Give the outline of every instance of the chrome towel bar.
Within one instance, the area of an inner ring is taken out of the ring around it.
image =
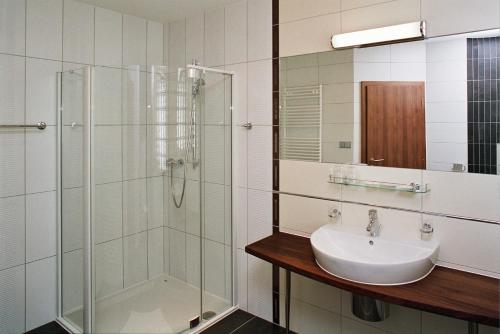
[[[40,121],[35,124],[25,124],[27,125],[19,124],[5,124],[1,125],[0,123],[0,128],[37,128],[40,130],[44,130],[47,126],[48,125],[44,122]]]

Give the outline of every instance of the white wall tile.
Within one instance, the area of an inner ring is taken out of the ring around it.
[[[25,1],[2,0],[0,3],[0,15],[2,19],[0,23],[0,52],[21,55],[25,55],[25,12],[26,10]]]
[[[225,60],[226,64],[242,63],[247,61],[248,29],[247,18],[248,20],[247,5],[247,0],[228,5],[225,8]]]
[[[224,246],[223,244],[206,239],[204,239],[204,278],[204,286],[206,291],[217,296],[224,298],[225,294],[225,277]]]
[[[95,67],[93,73],[93,97],[92,95],[94,106],[94,122],[98,125],[120,125],[122,120],[121,106],[122,96],[121,81],[122,83],[122,71],[119,69],[103,67]]]
[[[224,65],[225,61],[224,62],[225,53],[224,49],[225,41],[225,11],[223,7],[220,7],[215,9],[205,12],[205,64],[208,66],[217,66]]]
[[[247,245],[247,227],[248,229],[247,218],[248,218],[247,213],[248,202],[247,197],[247,189],[243,187],[236,187],[233,192],[233,216],[232,225],[236,232],[236,242],[237,248],[242,249]]]
[[[125,237],[123,241],[124,245],[124,283],[125,287],[129,287],[147,279],[148,275],[147,268],[148,270],[148,236],[147,232],[140,233]]]
[[[23,264],[25,259],[25,196],[15,196],[17,197],[4,198],[0,199],[0,254],[0,270],[18,265]]]
[[[240,308],[246,311],[248,310],[248,303],[247,270],[247,255],[245,251],[241,249],[237,249],[236,254],[237,258],[236,263],[236,267],[237,268],[233,269],[236,276],[236,301]]]
[[[163,227],[159,227],[148,231],[148,237],[147,241],[148,249],[148,258],[147,256],[148,264],[148,278],[151,279],[160,275],[164,273],[164,245],[163,241],[164,235]]]
[[[63,312],[70,311],[83,306],[83,251],[81,249],[69,252],[62,255],[62,298],[62,308]],[[121,266],[118,270],[122,270]],[[121,274],[120,279],[121,281]]]
[[[372,6],[363,7],[347,11],[342,11],[342,32],[348,32],[399,24],[416,21],[420,20],[420,0],[397,0],[379,4]]]
[[[114,126],[97,126],[95,129],[95,145],[96,149],[95,156],[95,167],[96,172],[95,179],[97,184],[111,182],[122,181],[122,149],[121,128]]]
[[[41,326],[56,319],[57,291],[57,281],[56,277],[57,269],[56,257],[54,256],[49,258],[27,264],[26,267],[26,330],[28,331]]]
[[[272,0],[253,0],[248,2],[248,60],[251,61],[266,59],[270,59],[272,56]]]
[[[147,61],[146,51],[147,45],[147,21],[141,18],[129,15],[123,15],[123,65],[146,65]]]
[[[417,41],[415,42],[410,42],[395,44],[390,45],[391,62],[408,62],[412,63],[419,62],[426,62],[426,41]]]
[[[147,24],[147,63],[149,66],[154,65],[163,65],[163,53],[164,49],[163,44],[164,39],[163,36],[163,24],[158,22],[148,21]]]
[[[178,231],[174,229],[169,229],[169,263],[170,275],[178,279],[185,281],[186,279],[186,263],[185,259],[186,253],[186,234]]]
[[[65,144],[62,148],[62,188],[82,187],[83,169],[83,128],[79,127],[64,126],[62,130],[62,139]]]
[[[63,27],[63,60],[70,62],[88,64],[94,64],[94,7],[83,3],[72,0],[64,0]]]
[[[422,17],[427,21],[428,29],[428,36],[436,36],[452,34],[463,32],[475,31],[496,28],[500,28],[500,23],[498,14],[500,11],[500,5],[498,1],[494,0],[481,0],[477,2],[472,2],[465,0],[447,0],[441,1],[421,0]]]
[[[62,60],[63,10],[63,0],[28,0],[26,3],[26,55],[30,57],[34,57],[58,60]]]
[[[424,216],[424,220],[433,223],[437,228],[438,235],[437,235],[440,245],[439,260],[444,262],[473,268],[491,272],[500,273],[500,262],[491,255],[500,253],[500,245],[496,241],[500,236],[500,225],[494,224],[483,224],[479,227],[477,222],[473,222],[449,218],[430,216]]]
[[[252,293],[248,293],[248,311],[252,314],[272,322],[272,265],[269,263],[249,255],[247,256],[248,262],[248,291]]]
[[[100,244],[95,246],[96,256],[95,255],[96,262],[95,266],[96,294],[97,298],[103,297],[111,294],[123,288],[123,252],[122,239],[115,240]]]
[[[438,334],[447,333],[460,334],[464,334],[468,333],[468,329],[467,322],[461,320],[430,313],[422,312],[422,334]]]
[[[186,280],[188,283],[197,287],[201,287],[201,250],[200,237],[186,234]]]
[[[325,224],[334,223],[336,222],[328,216],[330,210],[337,208],[340,212],[340,204],[335,202],[307,198],[287,195],[280,195],[280,201],[279,206],[280,214],[280,229],[284,229],[289,230],[290,233],[295,233],[299,232],[303,235],[309,236],[313,232]]]
[[[25,58],[21,57],[5,55],[0,55],[0,122],[7,124],[24,124],[25,92]]]
[[[57,90],[56,77],[56,72],[61,71],[62,67],[61,62],[44,60],[39,59],[27,58],[26,65],[26,123],[32,124],[43,121],[49,125],[56,125]]]
[[[62,227],[62,246],[63,252],[66,252],[78,249],[83,247],[83,189],[81,188],[62,189],[62,196],[64,200],[62,203],[62,219],[61,223]]]
[[[342,318],[342,322],[341,326],[342,326],[341,332],[345,334],[345,333],[350,334],[385,334],[385,332],[381,330],[351,319],[347,318]]]
[[[341,10],[343,11],[361,7],[363,7],[375,5],[381,3],[386,2],[386,0],[341,0]]]
[[[167,217],[168,226],[172,228],[176,229],[180,231],[186,231],[186,201],[182,201],[180,208],[176,207],[172,197],[172,191],[175,195],[177,203],[179,203],[183,184],[183,179],[175,178],[173,179],[175,187],[171,188],[170,181],[170,176],[164,179],[166,184],[165,190],[166,189],[168,204],[167,213]]]
[[[280,160],[280,190],[286,192],[336,199],[341,199],[341,186],[339,185],[328,183],[329,174],[334,172],[334,165],[326,164],[322,164],[300,161],[284,160]],[[304,177],[304,175],[308,175],[308,177]]]
[[[48,192],[29,195],[26,196],[26,261],[28,262],[56,255],[56,193],[54,192]]]
[[[164,51],[164,56],[163,63],[164,65],[168,65],[169,63],[169,42],[170,28],[170,24],[166,23],[164,25],[163,35],[164,39],[163,41]]]
[[[341,304],[342,290],[336,288],[320,282],[292,273],[291,278],[291,298],[302,301],[333,313],[341,313]],[[285,271],[280,269],[280,293],[285,295]]]
[[[169,239],[170,232],[169,234],[170,229],[168,227],[164,227],[163,230],[163,244],[164,242],[163,251],[163,272],[168,275],[170,274],[170,237]]]
[[[164,190],[163,188],[164,184],[163,177],[147,178],[147,195],[148,217],[148,229],[159,227],[163,226],[164,216]]]
[[[352,301],[351,294],[346,291],[342,291],[342,314],[345,318],[344,319],[349,318],[368,326],[372,326],[383,330],[383,333],[397,333],[420,334],[421,318],[421,312],[417,310],[404,307],[397,305],[390,305],[391,316],[384,321],[380,322],[369,322],[358,319],[352,313]]]
[[[390,68],[390,81],[419,81],[426,82],[426,63],[391,63]]]
[[[5,333],[25,333],[25,267],[23,265],[6,270],[0,271],[0,332]]]
[[[95,61],[96,65],[113,66],[118,66],[122,65],[122,14],[117,12],[102,8],[97,7],[95,10]],[[97,83],[99,82],[95,81],[93,82]]]
[[[147,77],[146,73],[140,71],[140,67],[136,66],[131,66],[129,69],[122,72],[122,114],[122,120],[123,124],[146,124],[147,117],[146,116],[147,93],[146,89],[147,85]]]
[[[27,132],[26,139],[26,191],[30,193],[54,190],[56,189],[56,129],[53,125],[45,129],[44,131],[34,130]]]
[[[255,126],[249,131],[248,140],[248,187],[254,189],[265,190],[270,191],[272,188],[272,126]]]
[[[201,236],[201,224],[200,201],[201,197],[200,193],[201,191],[200,182],[195,180],[189,180],[189,178],[186,182],[185,198],[186,206],[186,232],[197,236]]]
[[[178,67],[184,67],[186,64],[186,20],[181,20],[170,23],[168,46],[168,62],[171,72],[176,71]]]
[[[123,178],[126,179],[146,178],[146,150],[147,126],[143,125],[131,125],[129,126],[124,126],[122,131],[123,145],[122,143],[123,151]]]
[[[8,131],[2,130],[0,133],[0,183],[3,185],[0,188],[0,197],[3,197],[22,194],[25,192],[25,141],[23,131]]]
[[[341,8],[341,0],[317,0],[313,2],[305,0],[279,0],[279,24],[283,23],[327,14],[332,13],[339,12]]]
[[[100,243],[122,237],[122,185],[121,181],[116,183],[110,183],[95,186],[95,202],[94,200],[95,206],[94,217],[95,221],[94,226],[94,237],[95,243]],[[78,232],[82,233],[82,229]]]
[[[224,184],[225,180],[225,126],[211,126],[205,126],[205,181],[215,183]]]
[[[499,180],[497,176],[476,174],[452,173],[447,173],[435,171],[423,171],[423,182],[431,185],[432,191],[423,196],[423,210],[429,212],[448,213],[462,216],[496,220],[500,220],[500,208],[495,201],[485,201],[484,198],[499,199]]]
[[[164,125],[147,125],[147,177],[156,176],[162,175],[165,171],[166,167],[167,151],[168,144],[166,139],[167,135],[167,127]]]
[[[290,314],[290,329],[294,332],[308,334],[317,334],[322,333],[327,334],[341,334],[341,328],[342,320],[339,314],[328,312],[328,311],[310,304],[303,302],[297,299],[291,298]],[[284,326],[285,313],[285,298],[282,294],[280,300],[281,304],[280,308],[281,316],[281,325]]]
[[[193,60],[195,60],[200,64],[205,64],[205,17],[203,12],[200,12],[186,19],[186,58],[185,60],[186,64],[192,64]]]
[[[146,179],[137,179],[123,182],[123,231],[125,235],[128,235],[147,230],[147,192]]]
[[[205,202],[204,237],[206,238],[220,243],[224,243],[225,237],[224,220],[225,222],[224,212],[225,198],[224,196],[225,186],[223,185],[209,183],[205,183],[205,198],[204,204]]]
[[[281,24],[279,28],[280,53],[280,57],[327,51],[331,51],[332,47],[330,41],[333,34],[340,33],[341,29],[340,13],[333,13],[304,20],[302,20]]]
[[[248,189],[248,242],[249,244],[271,235],[272,233],[272,193]]]

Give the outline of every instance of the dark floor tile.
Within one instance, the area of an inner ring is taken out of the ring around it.
[[[254,317],[253,315],[242,310],[237,310],[201,333],[204,334],[227,334],[231,333]]]
[[[34,329],[26,333],[27,334],[67,334],[69,333],[58,324],[54,321]]]
[[[254,318],[248,322],[233,333],[234,334],[257,334],[255,333],[262,334],[285,334],[286,330],[279,326],[267,321],[260,318]]]

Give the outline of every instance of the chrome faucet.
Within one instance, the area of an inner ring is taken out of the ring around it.
[[[369,232],[371,237],[375,237],[379,235],[381,226],[378,220],[378,217],[377,212],[375,209],[371,209],[370,211],[369,209],[369,223],[367,227],[366,226],[366,231]]]

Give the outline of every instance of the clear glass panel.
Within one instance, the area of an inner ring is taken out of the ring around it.
[[[91,144],[92,248],[92,333],[179,333],[191,328],[193,319],[205,320],[228,309],[232,304],[231,158],[231,77],[221,73],[183,68],[168,72],[164,66],[122,68],[91,67]],[[63,255],[63,315],[81,329],[83,323],[84,250],[83,245],[83,165],[88,162],[83,157],[84,92],[85,82],[83,72],[76,69],[62,74],[62,102],[64,110],[62,115]]]
[[[62,277],[61,294],[61,302],[62,316],[82,332],[83,326],[83,295],[84,291],[83,276],[84,257],[83,248],[83,176],[82,172],[83,160],[83,138],[82,115],[84,108],[84,68],[73,68],[60,74],[61,88],[61,96],[59,97],[62,109],[61,120],[61,175],[58,175],[61,179],[61,242],[61,273]]]
[[[203,211],[202,268],[203,293],[202,298],[202,318],[206,320],[228,309],[232,304],[232,230],[231,159],[231,76],[216,72],[203,72],[202,81],[202,91],[204,98],[200,103],[203,125],[202,129],[203,175],[201,188],[202,194]]]

